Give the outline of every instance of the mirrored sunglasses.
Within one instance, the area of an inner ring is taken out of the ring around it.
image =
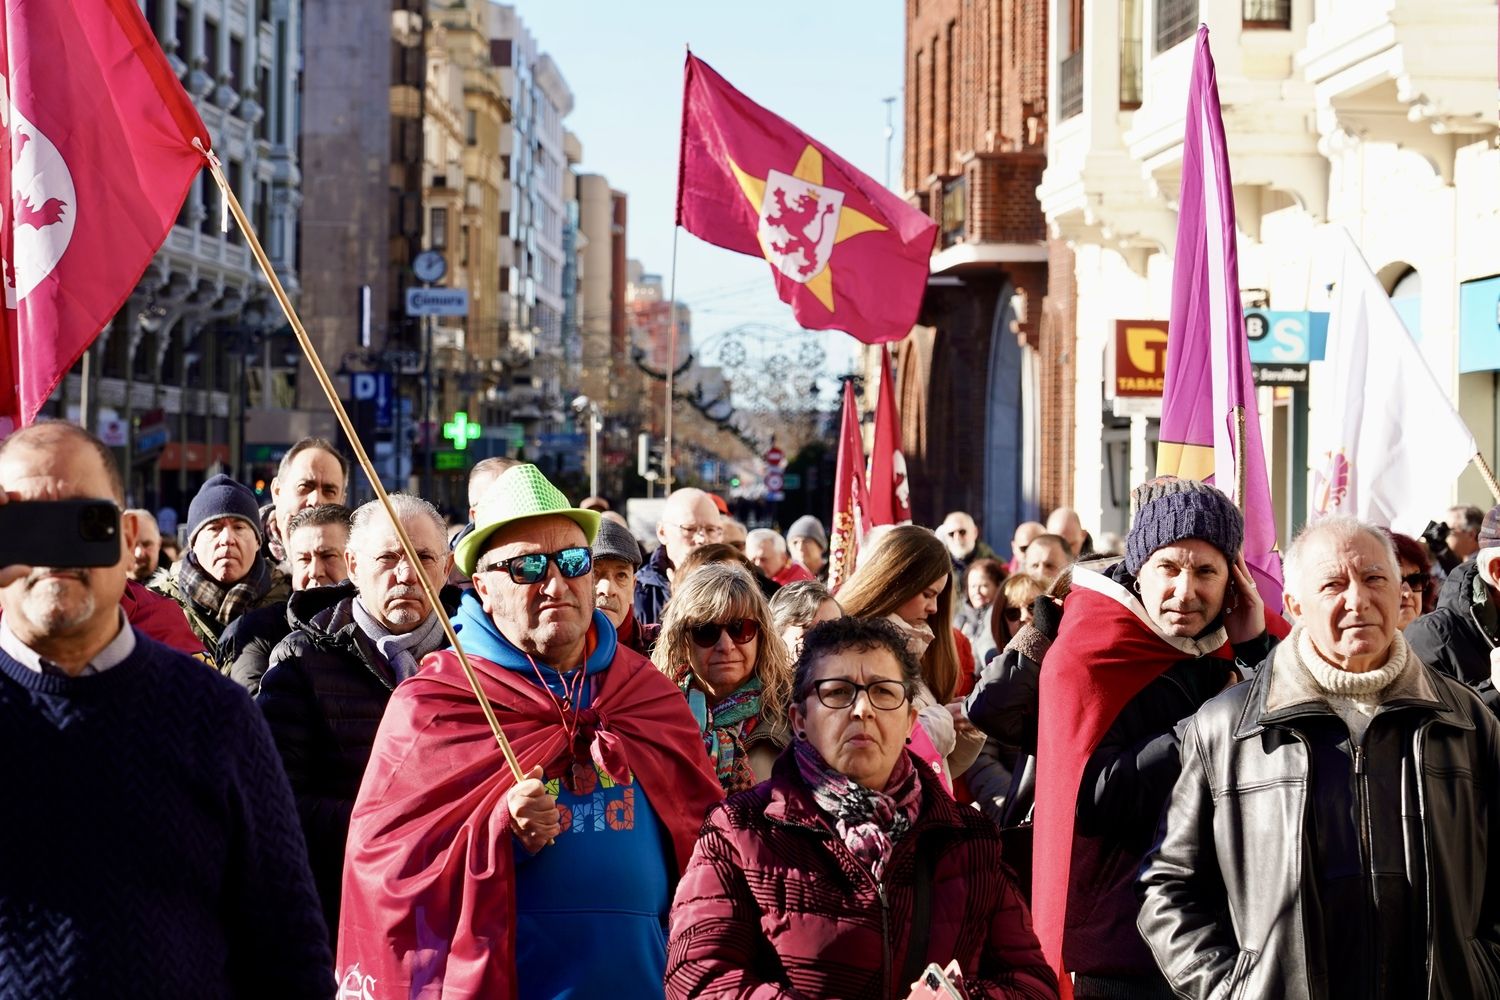
[[[571,547],[552,553],[531,553],[496,562],[486,567],[481,567],[478,572],[506,571],[514,582],[525,585],[535,584],[545,578],[549,564],[555,564],[563,578],[574,579],[592,572],[592,555],[589,547]]]
[[[711,648],[717,644],[722,633],[727,633],[732,641],[737,645],[744,645],[758,636],[760,628],[758,621],[750,618],[741,618],[722,623],[709,623],[692,626],[689,630],[689,634],[694,644],[701,648]]]

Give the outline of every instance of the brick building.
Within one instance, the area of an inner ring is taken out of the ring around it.
[[[935,524],[951,509],[968,509],[980,522],[983,537],[1001,547],[1016,523],[1057,502],[1061,486],[1040,474],[1063,461],[1052,449],[1070,439],[1070,431],[1046,425],[1068,410],[1054,396],[1059,349],[1044,365],[1045,297],[1049,294],[1047,229],[1035,192],[1046,164],[1047,0],[907,0],[903,186],[909,199],[941,223],[919,325],[895,352],[905,455],[914,483],[914,518],[920,523]]]

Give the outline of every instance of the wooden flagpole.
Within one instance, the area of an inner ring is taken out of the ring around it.
[[[415,547],[398,516],[337,392],[286,292],[224,174],[218,156],[195,137],[193,144],[204,156],[226,204],[247,239],[250,248],[291,326],[301,348],[361,466],[390,518],[406,555],[414,567],[422,566]],[[495,738],[517,782],[524,780],[522,768],[468,659],[441,601],[438,591],[419,569],[415,574],[460,662],[461,666]]]
[[[1495,474],[1481,453],[1475,452],[1470,461],[1475,465],[1491,492],[1497,504],[1500,504],[1500,484],[1497,480]]]

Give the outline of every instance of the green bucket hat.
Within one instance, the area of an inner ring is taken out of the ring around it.
[[[517,521],[543,516],[556,515],[567,517],[579,525],[585,533],[587,543],[591,545],[597,533],[600,517],[597,512],[572,507],[565,496],[532,464],[523,464],[510,468],[487,489],[475,512],[475,528],[455,548],[455,562],[464,575],[472,576],[477,563],[491,536],[498,530]]]

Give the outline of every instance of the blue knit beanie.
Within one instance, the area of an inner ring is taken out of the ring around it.
[[[195,536],[204,524],[223,517],[238,517],[252,524],[259,538],[261,532],[260,511],[253,491],[224,474],[218,474],[207,480],[190,503],[187,521],[189,526],[188,545],[192,545]]]
[[[1244,535],[1244,517],[1227,495],[1215,487],[1196,480],[1162,476],[1144,483],[1132,491],[1132,502],[1137,512],[1126,542],[1125,566],[1130,574],[1136,575],[1153,552],[1165,546],[1190,538],[1202,539],[1221,551],[1229,562],[1234,562],[1242,546]]]

